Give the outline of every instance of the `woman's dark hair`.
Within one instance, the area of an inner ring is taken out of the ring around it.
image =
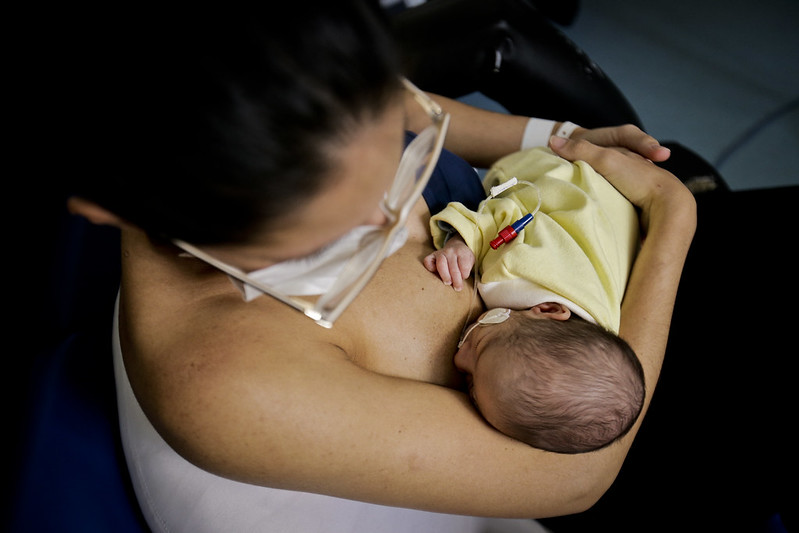
[[[379,115],[399,90],[397,59],[379,7],[356,0],[296,0],[280,4],[279,9],[231,12],[220,6],[178,18],[160,13],[119,16],[125,27],[105,20],[106,28],[93,32],[81,56],[72,58],[89,66],[90,71],[78,88],[88,107],[80,129],[86,132],[79,149],[80,168],[69,192],[92,200],[154,235],[178,238],[197,244],[246,242],[253,232],[281,224],[298,204],[323,188],[335,148],[345,142],[355,126]]]

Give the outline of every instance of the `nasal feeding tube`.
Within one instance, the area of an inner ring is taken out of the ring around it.
[[[538,202],[536,208],[529,214],[507,227],[503,231],[510,229],[514,234],[508,238],[503,237],[501,231],[499,237],[491,242],[492,248],[497,249],[502,243],[507,242],[516,237],[519,231],[531,222],[541,207],[541,194],[539,188],[535,184],[528,182],[519,182],[516,177],[512,177],[507,181],[491,188],[489,194],[488,199],[494,198],[504,191],[518,184],[521,184],[535,188],[538,196]],[[469,313],[464,324],[461,334],[461,340],[458,347],[460,347],[464,341],[469,324],[471,313]],[[472,303],[474,302],[478,289],[478,283],[475,281],[472,296]],[[486,203],[482,202],[478,209],[478,213],[482,213]],[[488,321],[490,313],[487,313],[484,319]],[[499,313],[504,315],[505,308]],[[503,321],[507,318],[506,316],[498,321]],[[493,316],[490,318],[499,318]]]
[[[491,249],[497,250],[502,244],[510,242],[517,237],[519,232],[534,219],[534,214],[539,210],[541,203],[541,198],[539,193],[538,204],[535,210],[502,229],[499,233],[497,237],[490,242]],[[513,177],[505,183],[491,188],[489,198],[497,197],[497,195],[518,183],[517,177]],[[538,189],[535,184],[523,182],[526,185],[530,185]]]

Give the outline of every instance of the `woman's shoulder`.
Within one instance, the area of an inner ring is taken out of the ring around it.
[[[195,304],[195,308],[151,318],[144,322],[134,320],[119,324],[123,334],[122,351],[130,382],[143,410],[164,439],[184,457],[208,470],[225,475],[222,469],[242,447],[250,445],[266,446],[275,444],[281,432],[281,418],[275,409],[293,394],[301,394],[305,386],[311,387],[325,367],[351,365],[345,354],[305,325],[323,330],[299,314],[295,319],[289,313],[280,320],[258,312],[260,306],[255,302],[239,305],[218,296]],[[248,440],[247,435],[257,420],[267,421],[276,433],[261,434],[258,439]],[[296,423],[302,415],[300,409],[294,409]],[[299,384],[297,378],[310,375]]]
[[[242,430],[231,425],[246,407],[247,391],[258,391],[258,405],[277,401],[290,381],[289,376],[311,373],[323,359],[348,365],[345,339],[315,324],[299,313],[266,296],[246,303],[225,275],[193,259],[166,257],[140,243],[123,243],[123,281],[120,291],[119,329],[122,352],[131,385],[144,411],[168,443],[191,458],[207,454],[211,442],[218,441],[223,427],[240,434]]]

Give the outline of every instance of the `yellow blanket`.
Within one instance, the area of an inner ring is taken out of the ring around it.
[[[431,218],[431,227],[436,248],[444,245],[449,226],[459,233],[477,257],[480,289],[488,307],[529,307],[541,302],[520,297],[525,288],[542,288],[575,304],[587,312],[598,323],[611,331],[618,332],[621,304],[633,259],[638,248],[638,219],[633,206],[611,185],[585,162],[572,163],[557,156],[546,148],[533,148],[512,154],[498,161],[489,171],[484,180],[485,191],[512,178],[533,183],[536,187],[519,184],[493,198],[486,199],[475,213],[456,201]],[[540,211],[515,240],[493,251],[489,244],[499,231],[535,209],[540,196]],[[505,290],[489,291],[503,299],[509,297],[513,305],[486,297],[486,287],[494,289],[504,283]]]

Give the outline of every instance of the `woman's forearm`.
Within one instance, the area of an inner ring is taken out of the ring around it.
[[[472,166],[487,167],[501,157],[520,149],[521,141],[528,118],[490,111],[475,107],[440,95],[430,94],[431,98],[437,102],[451,117],[450,126],[445,143],[446,148],[467,160]],[[407,127],[412,131],[418,132],[430,123],[427,117],[418,110],[419,106],[406,104],[408,122]]]
[[[641,360],[646,372],[647,392],[647,406],[657,381],[665,353],[672,313],[682,270],[696,226],[696,207],[693,197],[687,190],[683,191],[676,185],[670,196],[656,200],[644,216],[648,219],[643,243],[632,270],[622,307],[621,325],[619,333],[633,348]]]
[[[602,148],[585,141],[568,141],[561,139],[552,139],[551,146],[558,154],[570,160],[584,160],[597,170],[618,190],[639,209],[643,240],[641,248],[632,269],[621,310],[620,334],[635,350],[646,372],[647,384],[647,404],[650,399],[659,374],[665,352],[672,312],[683,267],[696,227],[696,203],[692,194],[676,177],[636,154]]]
[[[521,149],[529,117],[485,110],[439,95],[429,94],[451,117],[450,127],[445,143],[446,148],[465,159],[473,166],[487,168],[498,159]],[[620,126],[592,129],[577,128],[570,136],[575,139],[585,139],[599,146],[625,148],[653,161],[663,161],[669,158],[669,150],[659,145],[657,140],[633,125]],[[413,103],[412,96],[408,95],[406,104],[407,122],[406,128],[417,133],[429,124],[429,119],[419,106]],[[562,123],[556,121],[549,132],[540,138],[540,144],[545,146],[548,137],[559,129]],[[533,137],[537,138],[544,132],[539,132]]]

